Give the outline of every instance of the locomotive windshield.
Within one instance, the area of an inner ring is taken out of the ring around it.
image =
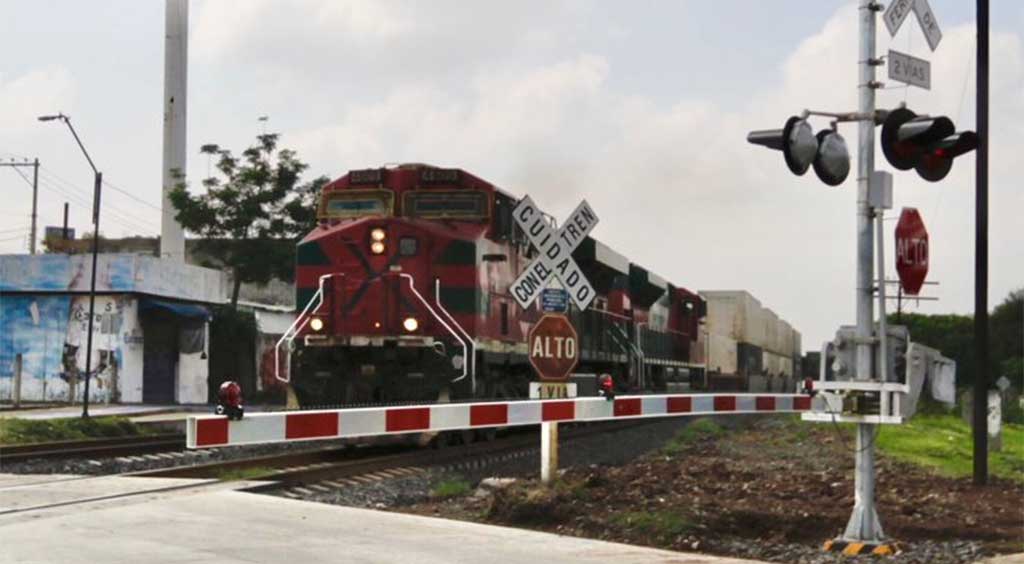
[[[488,216],[487,195],[481,192],[455,191],[423,191],[406,193],[406,201],[405,212],[407,216],[429,219],[464,219],[469,220],[484,219]]]
[[[377,216],[389,216],[392,211],[392,196],[390,191],[382,190],[347,190],[328,194],[325,198],[319,216],[323,218],[344,219]]]

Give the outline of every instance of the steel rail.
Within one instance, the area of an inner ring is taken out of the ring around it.
[[[170,450],[183,450],[185,446],[185,435],[181,433],[63,441],[45,442],[14,445],[0,445],[0,465],[21,462],[34,459],[50,459],[119,456]]]

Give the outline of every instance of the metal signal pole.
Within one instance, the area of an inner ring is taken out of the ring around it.
[[[858,91],[860,120],[858,126],[857,263],[856,272],[856,365],[855,380],[868,381],[875,379],[872,368],[873,308],[872,261],[873,257],[872,208],[869,203],[869,188],[874,167],[875,117],[875,90],[877,86],[875,68],[880,63],[876,58],[876,12],[882,7],[872,0],[860,0],[858,12],[859,24]],[[884,537],[874,503],[875,476],[874,437],[874,424],[859,423],[857,427],[855,475],[855,505],[844,533],[844,538],[861,541],[878,541]]]
[[[988,440],[987,427],[988,373],[989,369],[987,291],[988,281],[988,123],[989,57],[989,0],[977,0],[976,121],[978,140],[976,167],[976,244],[975,267],[975,308],[974,323],[975,369],[973,392],[973,479],[975,484],[986,485],[988,472]]]

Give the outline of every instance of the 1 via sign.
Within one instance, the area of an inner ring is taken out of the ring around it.
[[[904,293],[914,296],[918,294],[923,284],[928,271],[929,255],[929,238],[921,216],[915,208],[903,208],[896,229],[895,237],[896,245],[896,267]]]
[[[566,382],[579,361],[578,337],[575,329],[566,317],[560,315],[546,314],[531,329],[528,336],[529,361],[536,371],[541,380]]]
[[[539,295],[552,275],[560,281],[578,308],[583,311],[595,297],[595,291],[571,255],[572,251],[583,241],[599,220],[585,200],[579,204],[560,229],[556,232],[529,196],[525,196],[513,210],[513,218],[527,235],[540,255],[520,274],[511,287],[510,291],[522,309],[527,309]]]

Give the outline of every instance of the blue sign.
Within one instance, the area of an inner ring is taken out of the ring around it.
[[[563,289],[553,288],[544,288],[540,294],[542,311],[547,312],[566,312],[568,308],[568,304],[569,296],[567,291]]]

